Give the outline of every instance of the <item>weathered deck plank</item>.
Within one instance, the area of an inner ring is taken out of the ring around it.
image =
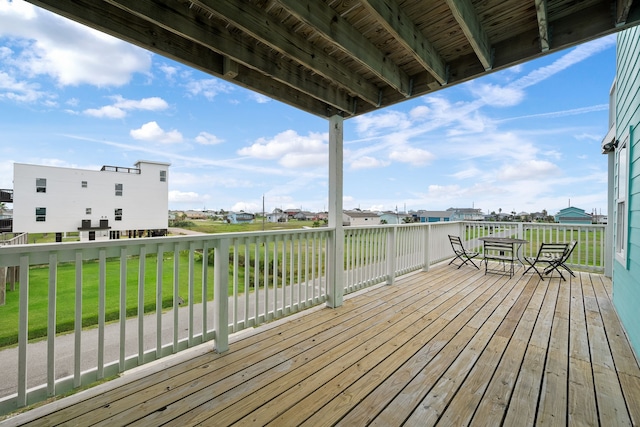
[[[164,358],[161,369],[150,368],[89,390],[65,406],[66,399],[5,420],[6,425],[195,425],[379,425],[593,425],[637,425],[640,418],[640,369],[610,301],[610,280],[602,276],[579,273],[565,282],[556,277],[541,281],[537,275],[522,275],[522,268],[515,276],[487,275],[475,269],[440,266],[426,273],[416,273],[399,278],[393,286],[381,286],[347,299],[339,309],[320,309],[263,327],[232,341],[228,353],[220,354],[200,350],[194,357],[172,365]]]

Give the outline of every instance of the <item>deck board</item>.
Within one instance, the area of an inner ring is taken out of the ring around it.
[[[637,425],[640,418],[640,369],[610,299],[611,281],[601,275],[578,273],[564,282],[556,277],[542,281],[535,274],[522,275],[522,268],[512,278],[467,267],[442,266],[397,278],[394,285],[377,287],[345,299],[344,305],[336,309],[321,308],[277,322],[231,339],[230,350],[222,355],[207,350],[173,364],[167,359],[162,360],[162,369],[148,367],[132,379],[128,374],[69,399],[43,406],[5,420],[6,425],[196,425],[343,425],[420,426],[439,425]]]

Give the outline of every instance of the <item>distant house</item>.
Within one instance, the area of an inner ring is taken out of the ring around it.
[[[227,216],[227,222],[233,224],[245,224],[254,222],[255,216],[253,213],[243,212],[230,212]]]
[[[484,220],[484,216],[481,209],[471,208],[450,208],[446,210],[452,212],[450,219],[452,221],[480,221]]]
[[[343,224],[351,226],[374,225],[380,225],[380,218],[377,213],[366,211],[354,210],[352,211],[343,211]]]
[[[445,211],[433,211],[421,210],[416,213],[417,218],[419,223],[444,222],[452,221],[453,211],[449,210]]]
[[[280,209],[274,209],[274,211],[273,212],[266,215],[266,220],[269,222],[275,223],[282,222],[287,222],[289,218],[287,214]]]
[[[542,212],[533,212],[535,213],[531,213],[530,216],[533,221],[542,221],[546,220],[546,215]]]
[[[307,221],[308,220],[315,220],[317,217],[315,213],[308,211],[299,211],[299,212],[295,214],[293,218],[297,220]]]
[[[382,212],[379,216],[381,223],[388,224],[400,224],[404,223],[407,217],[411,218],[411,216],[406,214],[399,213],[393,212]]]
[[[207,218],[207,214],[202,211],[189,210],[184,212],[186,218],[195,220],[198,219],[205,219]]]
[[[302,211],[299,209],[285,209],[284,211],[290,219],[294,219],[296,215],[300,213]]]
[[[592,216],[588,214],[582,209],[575,207],[570,207],[560,210],[555,216],[555,221],[559,223],[572,224],[592,224]]]

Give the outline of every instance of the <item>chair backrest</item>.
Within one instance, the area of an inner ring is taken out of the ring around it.
[[[461,240],[459,236],[448,235],[452,248],[455,253],[464,253],[465,251],[464,247]]]
[[[562,261],[563,263],[567,261],[571,255],[575,248],[577,244],[577,241],[571,241],[567,246],[567,248],[562,258]]]
[[[541,243],[540,247],[538,252],[537,259],[564,259],[565,255],[567,255],[569,244],[567,243]]]
[[[514,247],[512,243],[488,241],[484,241],[483,247],[484,257],[486,259],[504,259],[502,260],[514,259],[515,255]]]

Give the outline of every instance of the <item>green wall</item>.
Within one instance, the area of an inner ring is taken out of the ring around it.
[[[629,159],[629,178],[627,202],[628,208],[628,236],[626,265],[614,259],[613,278],[613,302],[628,334],[636,353],[640,357],[640,137],[640,27],[635,27],[617,34],[616,104],[616,134],[619,141],[629,131],[628,155]],[[608,216],[615,219],[618,215]],[[612,230],[616,230],[615,223]]]

